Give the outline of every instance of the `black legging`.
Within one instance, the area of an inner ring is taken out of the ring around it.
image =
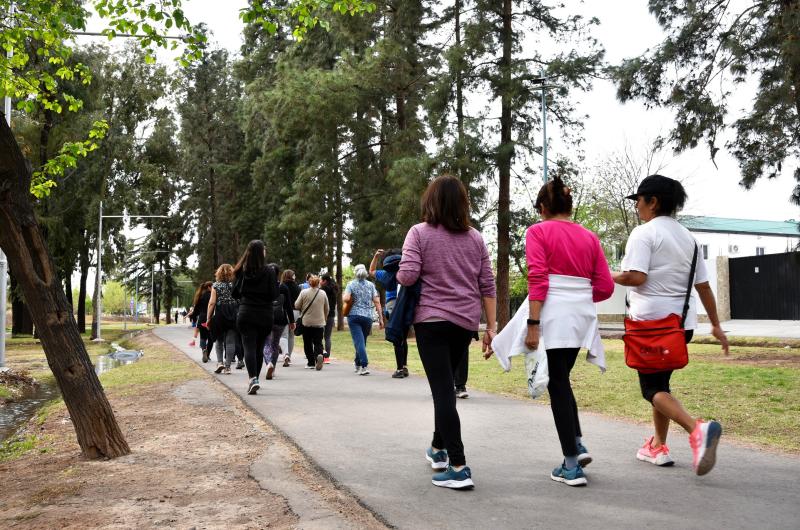
[[[574,365],[580,348],[546,349],[549,372],[548,390],[550,397],[552,411],[562,450],[563,456],[578,456],[576,437],[581,436],[577,407],[569,378],[570,372]]]
[[[324,355],[323,341],[324,331],[324,327],[314,327],[306,326],[304,328],[302,337],[304,350],[307,360],[307,366],[315,366],[317,355]]]
[[[430,386],[434,404],[435,429],[431,445],[437,449],[446,448],[451,465],[460,466],[466,463],[460,429],[460,420],[457,410],[454,383],[454,370],[463,359],[471,341],[473,332],[446,321],[419,323],[414,325],[419,354]]]
[[[237,322],[237,327],[241,336],[245,363],[250,378],[258,378],[263,366],[263,352],[267,337],[272,327],[272,318],[250,319],[245,315],[240,312]]]
[[[407,366],[408,348],[407,339],[404,337],[401,343],[394,343],[394,350],[396,361],[397,370],[399,370],[406,366]]]

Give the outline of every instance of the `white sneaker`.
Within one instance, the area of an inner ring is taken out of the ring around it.
[[[273,379],[273,375],[275,370],[275,364],[274,366],[272,362],[269,362],[267,366],[266,375],[266,379],[269,380]]]
[[[354,372],[356,375],[360,375],[361,369],[361,367],[357,366],[355,366],[355,368]]]
[[[365,367],[362,367],[360,374],[361,375],[363,376],[368,375],[370,374],[369,370]]]

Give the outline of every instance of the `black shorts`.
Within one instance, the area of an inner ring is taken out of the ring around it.
[[[673,370],[653,373],[646,373],[638,372],[640,388],[643,398],[652,403],[653,398],[657,393],[662,392],[670,393],[670,388],[669,383]],[[685,338],[687,345],[693,337],[693,330],[685,330]]]

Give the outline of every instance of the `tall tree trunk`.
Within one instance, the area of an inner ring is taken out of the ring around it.
[[[72,271],[65,271],[64,276],[64,282],[65,296],[68,304],[70,308],[70,311],[74,313],[74,303],[72,293],[72,281],[71,277],[72,275]]]
[[[337,147],[335,155],[335,165],[336,185],[334,193],[334,197],[336,212],[334,219],[334,237],[335,249],[334,253],[335,265],[335,277],[338,288],[337,303],[337,330],[341,331],[344,329],[343,300],[343,288],[342,284],[343,278],[342,265],[343,263],[344,213],[342,190],[343,183],[338,161],[338,134],[337,136]]]
[[[12,305],[12,337],[23,335],[33,335],[33,321],[28,308],[24,301],[20,296],[17,288],[18,282],[13,270],[13,265],[9,267],[10,282],[9,289]]]
[[[463,108],[464,99],[463,92],[463,63],[459,62],[456,72],[456,107],[457,129],[457,141],[455,153],[457,164],[457,175],[467,188],[468,192],[470,189],[470,180],[465,168],[465,163],[464,159],[465,147],[464,115]],[[460,19],[462,4],[462,0],[456,0],[455,5],[454,17],[455,31],[455,46],[462,54],[461,47],[462,43],[461,34]]]
[[[502,81],[501,102],[501,137],[497,155],[499,179],[498,216],[498,244],[497,267],[497,319],[500,330],[508,321],[510,316],[509,297],[510,213],[510,183],[511,165],[514,154],[514,146],[512,142],[512,119],[511,68],[513,33],[512,22],[512,0],[503,0],[502,27],[501,38],[503,49],[503,54],[500,63]]]
[[[172,321],[172,305],[174,297],[174,291],[171,279],[172,271],[167,268],[165,272],[165,277],[163,283],[164,284],[163,297],[164,306],[166,311],[165,322],[168,326]]]
[[[52,259],[37,222],[30,197],[31,170],[25,161],[12,132],[4,120],[0,120],[0,246],[6,252],[10,265],[17,273],[17,280],[28,304],[48,361],[69,412],[83,454],[88,458],[115,457],[129,453],[130,449],[118,425],[86,350],[56,274]]]
[[[89,244],[87,239],[82,248],[79,260],[80,262],[80,280],[77,309],[77,324],[79,332],[83,335],[86,331],[86,307],[87,285],[89,265]],[[86,235],[85,230],[83,235]]]
[[[215,172],[213,166],[209,166],[208,183],[209,187],[210,221],[210,229],[212,241],[212,269],[216,269],[220,264],[219,233],[217,224],[217,214],[218,208],[216,192]]]

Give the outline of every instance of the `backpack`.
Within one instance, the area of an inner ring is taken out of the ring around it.
[[[279,325],[288,323],[288,319],[285,313],[284,304],[284,296],[281,292],[273,302],[273,322]]]

